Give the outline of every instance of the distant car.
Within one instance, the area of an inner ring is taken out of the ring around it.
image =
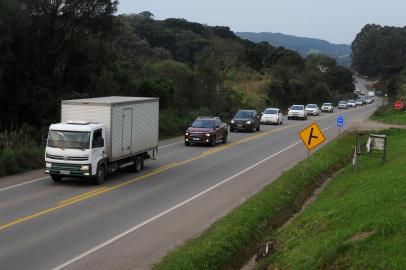
[[[333,107],[332,103],[323,103],[321,109],[322,112],[332,112],[334,111],[334,107]]]
[[[366,105],[367,103],[366,99],[367,98],[363,97],[362,98],[363,105]]]
[[[360,91],[361,90],[357,89],[356,88],[355,93],[360,93]]]
[[[283,115],[280,109],[278,108],[267,108],[263,113],[261,119],[261,124],[276,124],[278,125],[283,123]]]
[[[365,100],[367,104],[371,104],[372,103],[372,99],[369,97],[368,96]]]
[[[184,137],[185,141],[185,145],[188,146],[192,144],[208,144],[211,146],[215,146],[217,142],[227,143],[228,131],[226,123],[222,122],[219,117],[198,117],[192,124],[185,132],[185,136]]]
[[[347,101],[339,101],[338,105],[338,109],[348,109],[348,106]]]
[[[357,106],[363,106],[364,104],[363,105],[363,100],[361,99],[356,99],[355,104]]]
[[[298,118],[303,120],[307,120],[307,113],[304,105],[293,105],[289,108],[288,115],[288,119],[296,119]]]
[[[372,102],[375,102],[375,97],[371,97]]]
[[[305,108],[306,111],[308,115],[318,115],[320,114],[320,110],[318,106],[316,105],[318,104],[307,104]]]
[[[353,108],[356,106],[355,101],[356,100],[348,100],[347,103],[348,108],[352,107]]]
[[[252,132],[255,130],[260,131],[260,118],[256,110],[239,110],[235,115],[231,121],[230,124],[230,131],[233,132],[239,130]]]

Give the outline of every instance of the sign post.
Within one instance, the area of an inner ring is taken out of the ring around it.
[[[344,117],[342,115],[338,115],[337,120],[337,126],[339,130],[339,137],[341,134],[341,128],[343,127],[344,123]]]
[[[308,160],[310,156],[310,151],[317,146],[325,141],[326,139],[324,135],[319,127],[316,123],[312,123],[312,124],[301,131],[299,132],[299,136],[304,144],[308,150],[308,155],[304,166],[303,177],[304,179],[306,168],[307,168]]]

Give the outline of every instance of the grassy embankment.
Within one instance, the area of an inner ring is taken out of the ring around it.
[[[389,124],[391,124],[406,125],[406,112],[404,111],[399,111],[394,109],[393,104],[388,104],[388,105],[381,107],[371,116],[371,120],[377,121]]]
[[[17,173],[32,169],[36,169],[41,167],[44,162],[44,147],[37,144],[26,134],[22,128],[20,129],[14,129],[10,131],[5,130],[5,131],[0,132],[0,176],[3,176]]]
[[[312,155],[310,159],[305,177],[302,176],[304,162],[299,163],[291,169],[283,173],[278,179],[223,218],[198,237],[189,241],[184,245],[169,253],[154,269],[158,270],[175,269],[199,270],[230,269],[237,269],[247,261],[257,248],[258,244],[264,242],[269,232],[275,230],[282,224],[295,212],[299,210],[308,196],[330,175],[347,164],[351,158],[354,141],[354,134],[348,134],[331,142],[323,148]]]
[[[313,204],[308,207],[297,219],[274,236],[278,244],[277,251],[256,268],[263,269],[266,264],[268,269],[406,269],[406,173],[404,169],[406,165],[406,130],[390,130],[386,132],[389,136],[389,147],[387,163],[381,164],[379,159],[365,155],[361,156],[359,170],[355,173],[350,165],[346,166],[343,170],[336,175],[332,181]]]

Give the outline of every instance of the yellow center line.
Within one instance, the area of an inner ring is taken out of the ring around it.
[[[107,187],[103,187],[96,189],[92,190],[88,192],[75,196],[63,201],[62,201],[57,204],[62,204],[69,203],[67,202],[73,201],[81,197],[87,196],[87,195],[91,194],[96,193],[101,190],[107,189],[109,187],[105,186]]]
[[[128,185],[141,180],[166,171],[194,161],[205,157],[218,152],[241,144],[247,142],[252,141],[258,138],[286,129],[301,125],[301,123],[291,125],[260,133],[222,146],[202,153],[192,158],[176,163],[172,163],[155,169],[149,173],[143,175],[116,185],[108,187],[108,186],[93,190],[88,192],[71,198],[60,202],[55,206],[38,212],[33,214],[18,218],[6,224],[0,225],[0,231],[21,223],[50,213],[66,207],[70,205],[75,204],[79,202],[105,193]],[[331,116],[338,113],[332,113],[334,114],[327,115],[323,117],[319,117],[317,120],[323,119]]]

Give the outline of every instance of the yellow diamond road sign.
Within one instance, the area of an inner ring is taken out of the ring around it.
[[[299,135],[305,145],[308,149],[309,150],[311,150],[317,146],[325,141],[325,137],[318,125],[314,123],[304,129],[300,132],[299,131]]]

